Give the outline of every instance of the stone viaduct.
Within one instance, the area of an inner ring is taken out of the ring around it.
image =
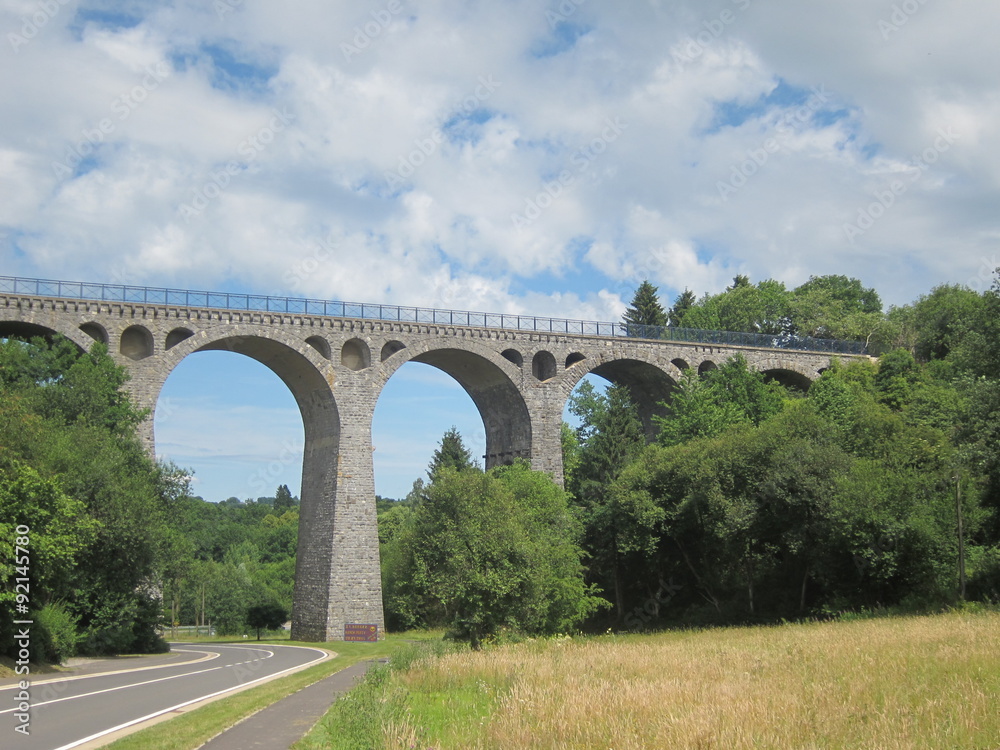
[[[131,393],[137,403],[152,410],[142,437],[153,450],[153,415],[163,383],[182,359],[199,351],[226,350],[249,356],[270,368],[286,384],[300,408],[305,434],[292,638],[311,642],[342,639],[345,623],[383,623],[371,435],[373,411],[385,383],[407,361],[438,367],[458,381],[472,398],[485,424],[487,468],[522,458],[562,481],[560,430],[566,400],[585,374],[593,373],[629,388],[651,438],[658,402],[668,398],[686,367],[704,372],[738,353],[754,368],[782,382],[804,388],[830,364],[831,351],[788,350],[772,337],[742,338],[738,344],[631,338],[620,324],[311,301],[0,277],[0,336],[62,334],[84,349],[96,340],[107,344],[111,355],[131,372]],[[710,338],[733,339],[733,335],[715,334]]]

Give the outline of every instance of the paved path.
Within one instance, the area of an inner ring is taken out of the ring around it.
[[[199,750],[246,750],[252,748],[260,748],[264,750],[285,750],[304,736],[326,712],[338,695],[351,689],[374,662],[361,662],[338,672],[291,695],[252,715],[209,741]]]
[[[329,652],[309,647],[256,643],[252,644],[177,644],[172,654],[119,660],[103,660],[84,664],[77,675],[46,675],[31,679],[24,698],[16,682],[5,680],[0,685],[0,746],[6,750],[66,750],[101,746],[111,739],[146,723],[170,717],[189,707],[300,669],[329,658]],[[29,704],[27,735],[14,729],[21,724],[19,700]]]

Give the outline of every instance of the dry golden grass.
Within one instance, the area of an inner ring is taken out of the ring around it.
[[[399,677],[413,698],[410,724],[393,728],[391,747],[411,748],[417,735],[436,748],[612,748],[616,750],[676,748],[1000,748],[1000,614],[954,615],[676,633],[639,637],[613,637],[528,643],[476,653],[463,653],[421,663]],[[482,693],[491,712],[481,721],[465,719],[466,726],[455,726],[464,714],[456,710],[454,719],[418,709],[422,703],[473,690]]]

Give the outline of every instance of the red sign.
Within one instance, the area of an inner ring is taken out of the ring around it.
[[[356,642],[378,642],[378,626],[375,624],[345,624],[344,629],[344,640]]]

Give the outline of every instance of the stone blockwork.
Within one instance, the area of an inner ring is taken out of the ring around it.
[[[127,303],[106,303],[8,294],[0,296],[0,335],[32,335],[57,331],[85,348],[96,339],[107,344],[112,355],[132,373],[130,388],[137,403],[152,410],[142,436],[153,451],[153,422],[160,389],[176,365],[187,356],[197,351],[228,350],[254,358],[274,371],[288,387],[301,410],[305,431],[300,523],[292,638],[319,641],[342,639],[344,623],[383,623],[371,438],[372,416],[383,386],[400,366],[411,361],[432,365],[450,374],[465,388],[481,413],[486,435],[486,467],[524,459],[562,481],[560,429],[565,401],[584,375],[592,372],[629,387],[650,436],[658,402],[667,398],[686,367],[704,372],[740,352],[753,367],[787,383],[807,387],[830,363],[830,355],[795,351],[513,331],[499,329]]]

